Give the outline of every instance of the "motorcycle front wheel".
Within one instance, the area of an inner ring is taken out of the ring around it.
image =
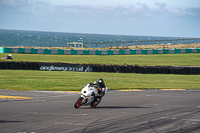
[[[82,103],[82,100],[85,98],[79,97],[77,101],[76,103],[75,101],[74,108],[78,108],[81,107]]]

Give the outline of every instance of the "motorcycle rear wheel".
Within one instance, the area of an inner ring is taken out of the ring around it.
[[[76,103],[75,101],[74,108],[78,108],[81,107],[82,103],[82,100],[85,98],[79,97],[77,101]]]
[[[94,108],[101,102],[99,101],[96,100],[92,101],[93,102],[89,105]]]

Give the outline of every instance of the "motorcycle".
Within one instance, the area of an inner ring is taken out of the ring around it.
[[[102,101],[100,100],[94,99],[96,98],[94,97],[99,95],[98,90],[99,89],[101,88],[97,88],[91,85],[92,84],[88,84],[86,85],[85,85],[81,91],[81,95],[75,103],[74,106],[74,108],[78,108],[82,106],[82,105],[85,106],[90,105],[91,107],[95,107]],[[106,93],[108,89],[106,86],[105,90],[105,94]]]

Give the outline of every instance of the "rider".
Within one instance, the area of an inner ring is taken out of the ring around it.
[[[95,96],[95,98],[99,101],[101,101],[102,97],[105,95],[106,87],[103,79],[101,78],[99,79],[98,80],[98,81],[93,82],[95,83],[89,83],[92,85],[96,85],[96,86],[98,90],[99,96]]]

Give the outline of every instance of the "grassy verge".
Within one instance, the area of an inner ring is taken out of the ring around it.
[[[104,64],[111,64],[122,65],[125,63],[131,65],[163,65],[182,66],[200,66],[200,53],[180,54],[167,54],[147,55],[61,55],[35,54],[14,54],[13,52],[13,58],[15,58],[11,61],[23,61],[42,62],[54,62],[73,63],[85,63]],[[4,57],[8,55],[8,53],[2,53],[4,54],[0,54],[0,57]]]
[[[58,90],[62,91],[71,90],[81,90],[81,87],[89,82],[93,82],[99,78],[104,78],[107,85],[109,89],[200,89],[200,75],[176,75],[154,74],[145,74],[123,73],[93,73],[75,72],[53,71],[38,71],[6,70],[0,70],[0,89],[25,90]],[[14,60],[5,60],[8,61],[20,61],[43,62],[51,62],[74,63],[83,63],[106,64],[113,64],[122,65],[125,63],[131,65],[156,65],[189,66],[200,66],[200,53],[182,54],[170,54],[148,55],[85,55],[50,55],[42,54],[44,55],[34,54],[13,54]],[[3,53],[5,54],[0,54],[0,57],[4,57],[8,55],[8,53]]]
[[[58,91],[77,90],[81,90],[83,86],[89,82],[92,82],[96,80],[101,77],[105,80],[106,86],[110,89],[200,89],[200,75],[182,75],[150,74],[145,74],[123,73],[93,73],[77,72],[55,71],[41,71],[19,70],[0,70],[0,89],[25,90],[25,91],[32,90],[54,90]]]

